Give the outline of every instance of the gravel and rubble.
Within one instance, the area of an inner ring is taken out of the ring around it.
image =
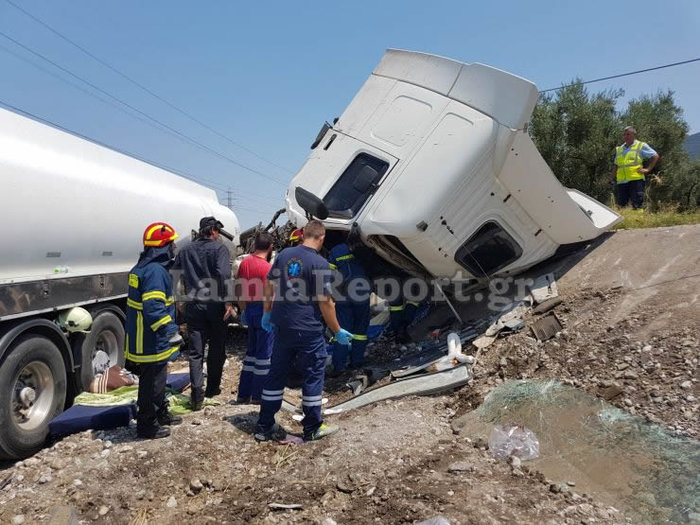
[[[696,438],[700,428],[698,424],[698,389],[698,363],[700,343],[696,328],[691,319],[657,331],[642,339],[638,334],[636,327],[649,324],[657,312],[653,305],[641,306],[632,316],[612,325],[606,321],[618,302],[624,299],[624,292],[619,289],[573,294],[556,310],[565,327],[555,338],[544,342],[537,341],[527,333],[516,334],[496,342],[483,353],[475,370],[475,384],[483,392],[506,379],[555,378],[566,384],[584,389],[633,414],[639,415],[654,423],[664,424],[678,434]]]
[[[700,430],[698,414],[698,312],[693,297],[696,280],[641,296],[628,286],[622,286],[589,277],[559,282],[562,303],[554,310],[565,328],[552,339],[539,343],[527,330],[498,339],[477,354],[474,382],[452,393],[384,402],[328,418],[341,432],[325,440],[303,445],[257,444],[252,437],[258,406],[227,404],[234,397],[241,366],[244,336],[240,331],[232,333],[220,404],[186,416],[169,438],[152,441],[136,440],[134,426],[104,432],[89,431],[63,438],[29,459],[0,466],[0,523],[48,523],[55,508],[64,504],[75,509],[81,523],[137,524],[194,523],[264,524],[293,523],[337,524],[402,523],[498,524],[503,523],[562,524],[624,524],[634,522],[621,511],[577,490],[576,483],[568,479],[550,480],[518,459],[494,460],[485,441],[455,434],[450,427],[453,419],[479,406],[492,388],[507,379],[556,379],[601,397],[620,408],[655,421],[681,435],[697,438]],[[371,363],[389,362],[419,350],[418,345],[394,345],[372,344]],[[343,378],[329,379],[327,393],[331,404],[348,396]],[[284,412],[277,419],[288,430],[299,431],[299,424]],[[693,523],[697,513],[690,509],[688,520]],[[696,265],[678,271],[692,274]]]
[[[552,490],[551,482],[524,466],[494,461],[484,443],[473,443],[455,436],[449,426],[453,414],[451,395],[380,403],[359,414],[344,414],[337,419],[344,432],[326,441],[300,446],[255,443],[250,436],[256,415],[253,407],[226,405],[211,408],[196,426],[189,415],[182,426],[176,427],[171,438],[158,441],[135,441],[133,427],[106,432],[84,432],[65,439],[4,471],[13,477],[0,496],[2,519],[10,521],[21,515],[32,523],[46,523],[55,505],[71,504],[85,523],[170,523],[182,518],[191,523],[322,523],[329,518],[337,523],[412,523],[438,514],[449,516],[450,523],[579,523],[587,518],[596,523],[625,523],[617,510],[597,504],[590,497],[567,490]],[[301,505],[299,509],[270,508],[270,504]],[[291,427],[292,422],[282,417],[284,425]],[[40,485],[42,476],[50,479]]]

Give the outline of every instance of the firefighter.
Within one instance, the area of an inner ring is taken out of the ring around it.
[[[213,216],[201,218],[198,237],[179,251],[175,264],[173,269],[181,273],[187,298],[184,317],[188,327],[189,339],[189,356],[191,391],[191,405],[194,411],[201,409],[205,397],[213,397],[221,393],[220,386],[225,356],[226,319],[233,316],[233,305],[228,298],[228,289],[231,282],[231,260],[228,248],[218,240],[224,231],[224,225]],[[204,386],[203,371],[204,349],[207,342],[209,346],[206,360],[208,372],[206,390]]]
[[[390,325],[394,333],[397,342],[402,343],[408,343],[411,339],[408,333],[408,328],[415,318],[420,303],[413,301],[404,301],[403,295],[399,295],[396,299],[389,301]]]
[[[331,288],[331,271],[328,262],[317,252],[322,248],[325,237],[325,228],[319,220],[312,220],[304,228],[302,245],[282,250],[275,259],[265,287],[265,303],[261,326],[268,331],[275,331],[275,340],[272,354],[270,371],[264,384],[261,399],[261,407],[255,435],[255,440],[264,441],[272,439],[275,428],[275,414],[281,407],[287,376],[295,360],[303,375],[302,398],[304,441],[311,441],[320,439],[337,431],[337,427],[328,426],[323,423],[321,412],[325,365],[327,355],[323,321],[341,344],[349,344],[352,335],[341,327],[336,317]]]
[[[243,324],[248,326],[248,339],[246,355],[244,359],[238,387],[237,403],[259,403],[263,384],[265,379],[269,372],[274,334],[266,332],[262,327],[261,323],[263,312],[263,301],[264,285],[271,267],[269,260],[272,252],[273,242],[272,236],[266,232],[262,232],[255,238],[254,245],[255,251],[243,259],[238,270],[237,277],[241,287],[241,291],[238,302],[241,313],[241,320]]]
[[[175,322],[175,308],[172,293],[172,280],[168,270],[174,258],[174,240],[179,236],[171,226],[161,221],[147,226],[143,236],[144,250],[141,254],[138,262],[128,275],[128,293],[126,315],[126,359],[135,365],[139,372],[137,431],[137,437],[150,439],[168,437],[171,431],[163,426],[179,424],[183,420],[169,413],[165,396],[167,369],[167,362],[178,350],[182,340]]]
[[[333,348],[333,367],[335,372],[341,372],[345,370],[348,362],[348,354],[350,354],[350,368],[356,369],[362,367],[367,343],[367,331],[370,320],[370,306],[369,299],[371,288],[369,281],[363,267],[352,252],[346,242],[341,242],[331,249],[329,255],[329,263],[332,270],[336,270],[341,274],[342,280],[336,291],[336,312],[339,323],[349,329],[354,336],[350,345],[344,345],[336,341]]]
[[[296,229],[291,232],[289,239],[289,246],[296,246],[302,242],[303,240],[303,230],[301,229]]]

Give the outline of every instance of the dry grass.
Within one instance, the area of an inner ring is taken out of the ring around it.
[[[643,211],[635,210],[629,207],[621,208],[616,207],[615,211],[619,213],[623,216],[623,221],[616,225],[613,229],[636,229],[662,227],[689,224],[696,224],[700,223],[700,210],[688,212],[679,212],[674,208],[663,209],[656,212]]]

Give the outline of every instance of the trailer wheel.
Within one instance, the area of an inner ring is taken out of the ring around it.
[[[64,409],[67,380],[64,360],[57,346],[48,338],[37,335],[29,335],[20,338],[10,351],[8,356],[0,366],[0,457],[13,458],[27,457],[40,449],[46,440],[50,421]]]
[[[124,350],[125,330],[122,322],[115,313],[105,311],[97,314],[88,333],[79,335],[75,343],[80,352],[80,359],[81,365],[80,378],[82,390],[87,391],[96,373],[113,365],[124,366]]]

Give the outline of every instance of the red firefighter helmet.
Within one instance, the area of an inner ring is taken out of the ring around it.
[[[143,244],[147,247],[162,247],[175,240],[179,237],[172,226],[164,222],[157,222],[148,226],[145,230],[143,236]]]
[[[296,229],[291,232],[289,239],[290,243],[294,245],[299,243],[303,241],[303,230],[301,229]]]

